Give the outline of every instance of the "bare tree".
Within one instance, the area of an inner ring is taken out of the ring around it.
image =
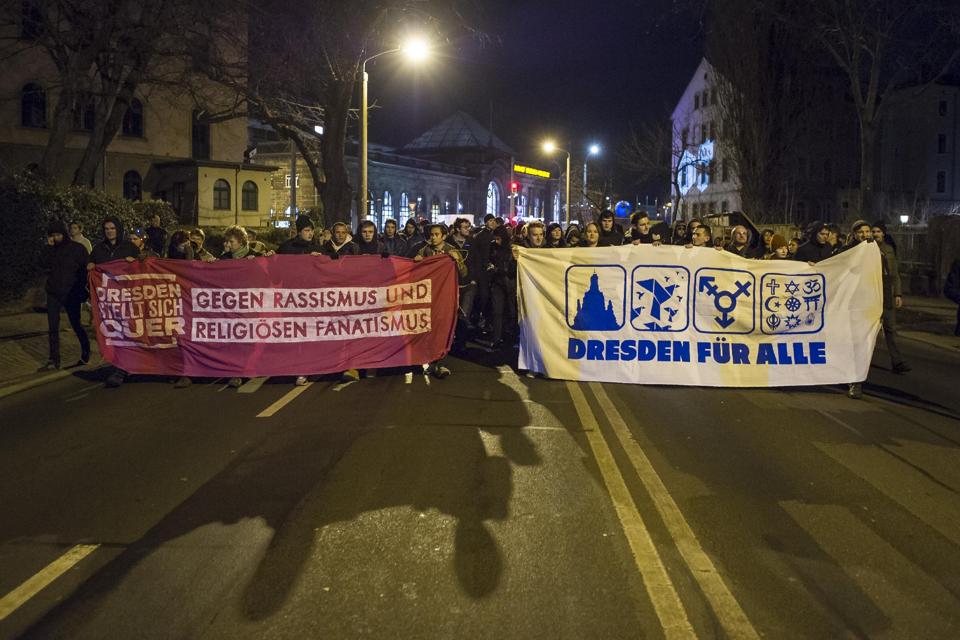
[[[626,140],[618,151],[618,159],[622,169],[640,180],[669,184],[674,211],[679,214],[686,191],[683,177],[691,171],[697,172],[709,170],[710,159],[701,154],[692,134],[684,123],[690,123],[692,114],[688,113],[676,120],[660,119],[653,122],[647,122],[631,128]]]

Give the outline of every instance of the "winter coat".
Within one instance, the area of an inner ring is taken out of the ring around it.
[[[162,227],[158,227],[148,226],[145,231],[147,235],[145,242],[146,246],[153,250],[156,254],[160,255],[163,253],[163,249],[167,233]]]
[[[902,296],[902,289],[898,261],[896,255],[892,246],[882,242],[877,244],[881,254],[883,302],[885,308],[895,308],[895,298]]]
[[[86,266],[89,260],[89,255],[83,245],[66,238],[58,244],[46,247],[45,257],[49,272],[45,288],[46,292],[62,301],[79,299],[83,300],[87,298],[86,286],[87,276]]]
[[[108,222],[112,222],[115,226],[117,230],[116,243],[110,244],[105,238],[94,246],[89,258],[94,264],[98,264],[126,258],[140,258],[140,252],[138,248],[126,239],[125,232],[122,221],[118,218],[114,216],[108,216],[104,219],[104,223]]]
[[[326,255],[332,257],[336,257],[358,255],[358,248],[356,244],[350,240],[347,240],[344,244],[337,247],[332,239],[323,243],[321,247],[321,252]]]
[[[816,239],[812,239],[799,247],[793,259],[799,261],[816,263],[831,257],[834,253],[834,247],[828,243],[821,244],[816,241]]]
[[[468,269],[462,254],[458,249],[449,243],[445,242],[437,249],[427,243],[419,250],[417,255],[424,257],[436,255],[448,255],[454,260],[457,269],[459,286],[463,287],[469,284]]]
[[[388,253],[385,248],[384,244],[375,239],[368,243],[364,242],[360,237],[355,243],[357,247],[357,255],[379,255]]]
[[[406,257],[408,248],[407,241],[397,233],[391,238],[389,238],[385,235],[381,237],[381,241],[387,253],[388,253],[392,256]]]
[[[296,236],[281,243],[277,250],[277,253],[287,255],[309,254],[315,252],[320,252],[321,248],[318,243],[304,240],[300,236]]]

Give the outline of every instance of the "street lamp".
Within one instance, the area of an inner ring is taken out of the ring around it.
[[[601,149],[598,144],[594,143],[589,146],[587,155],[585,156],[583,166],[583,180],[582,189],[581,212],[582,213],[583,208],[587,201],[587,161],[590,156],[599,154]]]
[[[361,64],[361,110],[360,189],[358,220],[361,221],[367,218],[369,205],[368,198],[368,75],[366,71],[366,64],[371,61],[384,55],[401,52],[408,60],[415,63],[424,61],[430,54],[430,44],[422,38],[414,37],[407,40],[402,46],[375,54],[363,60]]]
[[[550,154],[559,151],[566,154],[566,166],[565,197],[565,222],[569,226],[570,218],[570,168],[571,156],[569,152],[564,149],[557,147],[553,141],[545,141],[542,147],[545,153]]]

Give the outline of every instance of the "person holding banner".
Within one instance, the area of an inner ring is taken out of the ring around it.
[[[357,255],[380,255],[385,257],[389,255],[385,247],[378,237],[375,223],[370,220],[365,220],[359,224],[358,235],[358,239],[355,244],[357,245]]]
[[[447,232],[444,226],[440,224],[433,224],[428,227],[427,244],[420,249],[413,259],[417,262],[434,255],[446,255],[453,259],[457,267],[458,281],[462,304],[463,293],[465,289],[469,290],[471,285],[468,268],[462,253],[455,247],[446,241]],[[461,304],[458,314],[457,325],[454,333],[453,350],[459,352],[465,351],[466,331],[466,326],[468,319],[465,315]],[[447,367],[440,365],[438,361],[429,364],[429,371],[436,377],[441,379],[449,376],[451,372]]]
[[[583,234],[580,242],[577,246],[585,248],[594,248],[608,246],[610,245],[602,238],[599,226],[595,223],[592,222],[587,224],[584,228]]]
[[[324,243],[321,249],[322,253],[334,259],[338,258],[345,255],[358,255],[358,247],[350,238],[348,226],[343,222],[336,222],[332,228],[332,235],[331,239]]]
[[[66,310],[68,319],[80,343],[81,353],[77,366],[86,365],[90,359],[90,342],[81,322],[81,307],[87,296],[85,277],[88,254],[86,248],[81,244],[69,239],[67,226],[60,220],[49,223],[47,230],[47,247],[45,258],[50,271],[46,283],[49,350],[49,360],[40,371],[57,369],[61,367],[60,353],[60,317],[61,309]]]
[[[903,375],[912,369],[904,360],[897,344],[897,334],[896,311],[902,307],[902,293],[898,262],[894,247],[889,243],[883,241],[885,229],[881,221],[869,228],[870,237],[866,241],[874,241],[877,245],[881,254],[883,301],[882,325],[886,344],[891,358],[892,372]],[[866,225],[863,222],[856,232],[862,243],[863,230]]]

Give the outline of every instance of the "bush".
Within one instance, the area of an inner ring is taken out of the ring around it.
[[[89,188],[77,186],[57,187],[41,181],[27,174],[0,175],[0,233],[5,240],[4,267],[0,272],[0,300],[11,300],[21,298],[28,288],[37,285],[42,275],[41,257],[46,241],[46,227],[52,221],[61,219],[64,223],[79,222],[84,226],[84,234],[94,243],[100,240],[100,223],[107,214],[117,216],[127,229],[142,222],[132,203],[122,198]]]
[[[170,203],[160,200],[148,200],[150,201],[136,202],[132,203],[133,209],[137,219],[137,226],[142,227],[146,227],[153,215],[159,215],[161,220],[161,227],[171,232],[181,226],[175,211]],[[190,227],[184,227],[186,230]]]

